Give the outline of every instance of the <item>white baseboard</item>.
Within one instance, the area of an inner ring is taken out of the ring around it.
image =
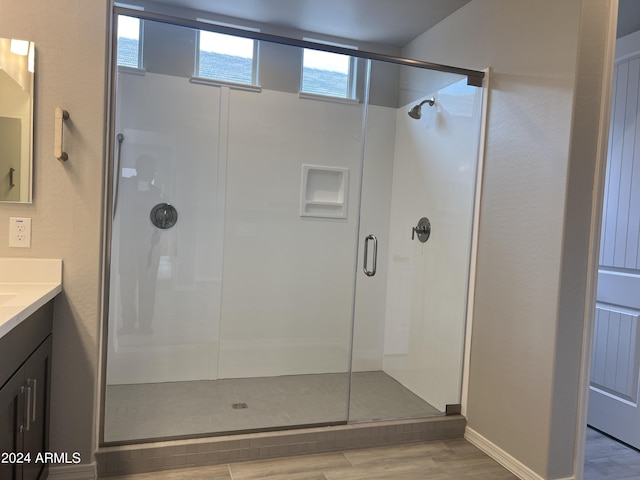
[[[95,462],[89,464],[67,465],[54,466],[53,464],[49,468],[48,480],[97,480],[97,467]]]
[[[475,446],[515,475],[522,480],[546,480],[522,463],[471,428],[466,426],[464,438],[470,443]],[[567,477],[569,478],[557,480],[575,480],[575,477]]]

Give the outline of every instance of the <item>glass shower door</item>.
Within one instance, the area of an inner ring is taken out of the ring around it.
[[[301,97],[277,65],[286,57],[297,74],[303,49],[260,42],[261,88],[193,77],[196,67],[183,68],[198,57],[189,53],[200,37],[195,29],[143,20],[145,70],[119,67],[116,77],[114,150],[114,214],[112,223],[104,429],[104,442],[115,443],[347,422],[347,412],[362,151],[363,102]],[[362,93],[364,77],[357,88]]]
[[[193,387],[197,381],[216,378],[222,283],[222,251],[224,212],[224,164],[221,160],[219,134],[220,93],[168,75],[120,71],[117,77],[116,120],[116,152],[117,192],[112,230],[106,408],[109,421],[105,423],[105,441],[164,436],[175,430],[180,421],[160,427],[153,419],[165,413],[171,418],[170,411],[176,405],[162,404],[161,399],[178,395],[178,390]],[[128,399],[132,396],[150,399],[137,405]],[[172,384],[174,388],[158,389]]]
[[[421,417],[444,414],[448,405],[459,405],[461,400],[462,370],[475,190],[482,105],[482,89],[467,85],[467,77],[373,61],[371,69],[371,95],[367,116],[360,241],[362,246],[371,233],[377,238],[377,272],[372,277],[358,270],[353,348],[353,365],[349,421]],[[397,89],[382,89],[380,85],[386,79],[396,77]],[[372,262],[372,251],[361,250],[360,265]]]

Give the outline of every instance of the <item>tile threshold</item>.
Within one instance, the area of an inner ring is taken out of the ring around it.
[[[450,415],[425,418],[369,422],[314,428],[254,433],[116,446],[101,447],[96,454],[99,478],[110,476],[225,464],[235,462],[276,458],[381,446],[388,446],[421,441],[463,438],[466,420],[462,415]]]

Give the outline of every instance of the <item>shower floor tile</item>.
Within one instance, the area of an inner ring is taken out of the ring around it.
[[[347,419],[348,374],[313,374],[288,376],[122,385],[107,385],[105,406],[105,442],[119,442],[157,438],[167,438],[193,435],[341,422]],[[351,395],[350,419],[356,421],[433,416],[441,413],[382,371],[354,373]],[[239,404],[246,404],[246,408],[239,408]]]

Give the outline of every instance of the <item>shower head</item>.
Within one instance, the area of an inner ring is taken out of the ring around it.
[[[414,119],[420,119],[421,117],[421,106],[419,105],[415,105],[408,113],[409,116]]]
[[[430,104],[428,105],[432,107],[435,103],[435,99],[436,98],[432,97],[423,101],[419,104],[414,106],[408,113],[409,116],[414,119],[420,119],[421,117],[421,107],[426,103]]]

